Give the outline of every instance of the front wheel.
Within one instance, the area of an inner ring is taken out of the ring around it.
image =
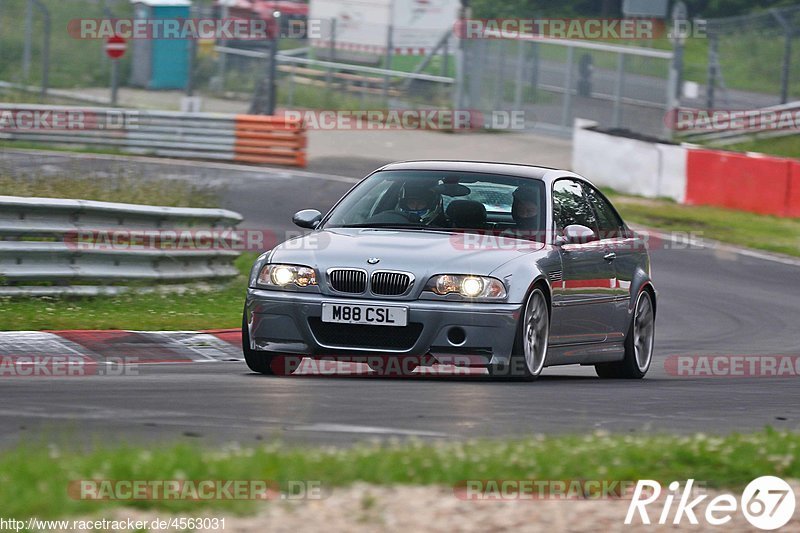
[[[597,375],[602,378],[621,379],[642,379],[648,371],[651,364],[654,348],[655,326],[655,314],[652,296],[647,290],[643,290],[638,296],[634,313],[625,343],[625,355],[622,361],[595,365]]]
[[[515,342],[512,355],[508,364],[504,365],[493,365],[489,367],[489,375],[495,378],[525,381],[534,381],[539,377],[545,365],[549,339],[550,318],[547,300],[541,288],[535,288],[529,296],[524,311]]]

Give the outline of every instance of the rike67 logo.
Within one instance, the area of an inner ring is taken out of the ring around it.
[[[694,480],[689,478],[682,490],[679,481],[674,481],[668,485],[669,492],[663,497],[661,483],[651,480],[641,480],[637,483],[624,523],[628,525],[638,522],[647,525],[651,523],[681,525],[685,520],[692,525],[699,525],[698,517],[703,518],[706,524],[714,526],[723,526],[731,521],[739,510],[751,525],[762,530],[776,530],[786,525],[793,517],[796,503],[795,494],[791,486],[783,479],[773,476],[762,476],[750,482],[744,490],[740,498],[730,494],[721,494],[708,501],[709,494],[693,494]],[[651,518],[649,511],[656,511],[655,519]]]

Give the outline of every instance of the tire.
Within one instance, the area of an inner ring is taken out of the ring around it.
[[[543,291],[537,287],[529,294],[518,328],[514,345],[509,363],[505,365],[491,365],[488,369],[491,377],[499,379],[530,382],[536,380],[540,375],[545,365],[549,339],[550,319],[549,305]]]
[[[247,327],[246,315],[243,315],[242,322],[242,349],[245,359],[247,365],[251,371],[265,375],[290,375],[299,366],[302,356],[287,356],[258,351],[250,349],[250,344],[249,331]]]
[[[650,291],[644,290],[639,294],[625,341],[625,355],[622,361],[595,365],[596,372],[599,377],[609,379],[642,379],[648,371],[652,362],[655,333],[655,309]]]

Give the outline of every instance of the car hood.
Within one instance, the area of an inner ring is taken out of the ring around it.
[[[269,259],[271,263],[299,264],[314,267],[321,273],[332,267],[351,267],[362,268],[368,271],[386,269],[413,272],[419,278],[444,273],[458,273],[487,275],[510,260],[544,249],[541,243],[507,237],[456,232],[360,228],[337,228],[318,231],[287,241],[273,249]],[[369,259],[380,259],[374,266],[368,263]]]

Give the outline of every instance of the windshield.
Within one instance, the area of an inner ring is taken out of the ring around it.
[[[488,231],[521,230],[528,232],[543,232],[545,217],[545,188],[542,181],[534,179],[490,174],[432,171],[382,171],[372,175],[346,196],[332,212],[325,224],[325,228],[350,227],[383,227],[437,230],[484,230]]]

